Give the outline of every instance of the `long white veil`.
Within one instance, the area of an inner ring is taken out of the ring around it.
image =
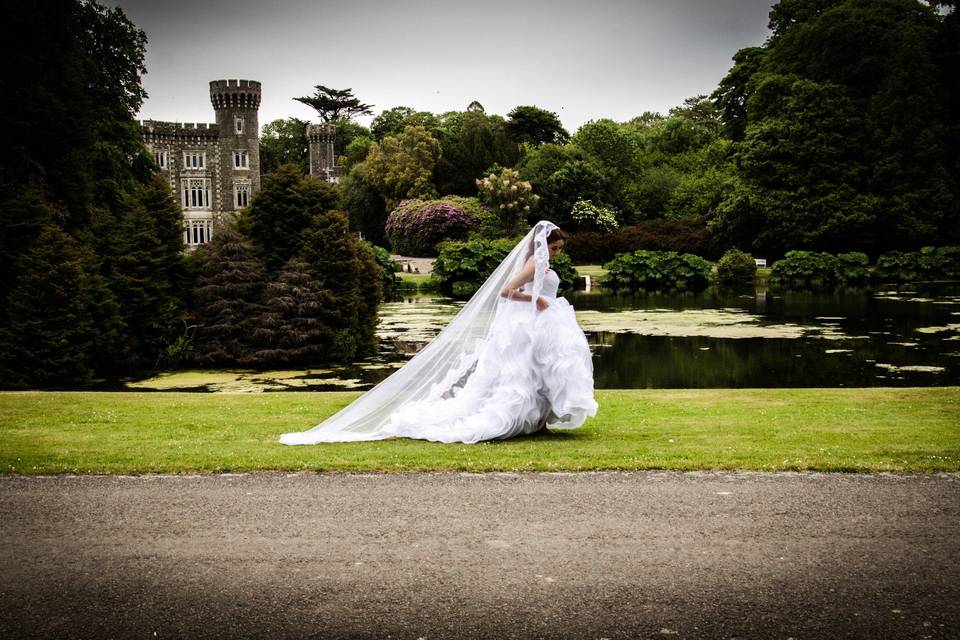
[[[448,397],[462,387],[476,365],[478,349],[490,336],[498,310],[504,304],[523,304],[501,297],[502,287],[521,271],[529,257],[533,254],[535,262],[534,280],[523,287],[531,296],[529,313],[536,314],[536,300],[540,293],[549,264],[547,237],[557,226],[550,221],[539,221],[520,241],[449,324],[426,346],[401,368],[345,408],[308,431],[283,434],[279,441],[284,444],[294,445],[382,439],[391,435],[384,428],[393,413],[406,403],[429,399]]]

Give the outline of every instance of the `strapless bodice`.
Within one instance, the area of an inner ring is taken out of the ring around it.
[[[541,295],[547,298],[556,299],[560,282],[559,277],[554,270],[548,269],[545,275],[542,287]]]

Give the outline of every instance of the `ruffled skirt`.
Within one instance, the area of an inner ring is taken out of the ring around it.
[[[549,309],[532,314],[529,305],[520,303],[501,305],[487,341],[482,343],[454,377],[459,379],[459,383],[443,389],[441,394],[401,406],[378,432],[376,437],[405,437],[435,441],[472,443],[533,433],[545,427],[569,429],[581,426],[587,417],[595,415],[598,407],[594,399],[592,360],[587,341],[575,318],[573,307],[563,298],[550,299]]]

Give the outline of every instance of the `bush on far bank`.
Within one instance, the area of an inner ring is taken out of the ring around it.
[[[671,251],[640,251],[618,254],[615,258],[603,265],[608,272],[602,281],[603,286],[616,290],[641,291],[700,291],[708,287],[713,279],[713,265],[703,258],[689,253],[682,254]]]
[[[679,220],[655,219],[641,222],[635,225],[624,227],[613,233],[591,232],[580,232],[571,234],[565,248],[575,264],[602,264],[611,260],[618,254],[640,250],[659,251],[673,251],[679,253],[689,253],[715,259],[720,255],[718,247],[710,235],[704,222],[695,220]]]

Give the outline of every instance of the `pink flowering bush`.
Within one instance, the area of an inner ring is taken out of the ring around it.
[[[475,199],[456,196],[449,196],[441,199],[424,201],[415,199],[402,201],[388,216],[385,227],[386,235],[394,252],[402,255],[415,256],[437,256],[437,246],[441,241],[449,239],[463,239],[480,224],[482,207]]]

